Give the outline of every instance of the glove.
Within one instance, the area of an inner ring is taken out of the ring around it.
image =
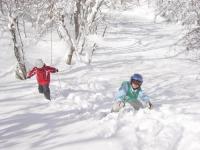
[[[119,102],[115,102],[113,105],[111,112],[119,112],[119,110],[125,106],[125,103],[121,101],[117,101]]]
[[[126,104],[122,101],[120,101],[118,102],[119,106],[120,107],[124,107],[125,105]]]

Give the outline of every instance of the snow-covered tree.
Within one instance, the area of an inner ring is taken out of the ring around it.
[[[180,21],[184,24],[194,24],[198,23],[200,18],[199,9],[200,5],[198,0],[167,0],[165,1],[161,0],[157,0],[157,14],[158,14],[168,19],[168,21]]]
[[[10,32],[13,43],[13,47],[15,56],[17,61],[16,72],[16,76],[21,79],[25,79],[26,77],[26,69],[25,60],[24,56],[23,43],[20,30],[20,25],[19,21],[23,13],[23,9],[24,3],[21,3],[21,1],[15,0],[1,0],[0,3],[0,10],[1,8],[0,14],[2,19],[1,20],[1,25],[5,27],[6,24]]]
[[[90,51],[85,52],[87,45],[87,37],[92,34],[97,34],[97,28],[102,19],[102,17],[100,9],[104,2],[104,0],[61,0],[55,2],[52,8],[53,10],[53,18],[54,22],[58,29],[60,36],[63,37],[69,48],[68,53],[66,57],[66,61],[67,65],[72,63],[72,59],[75,55],[76,60],[81,61],[81,56],[84,52],[87,53]]]
[[[200,47],[200,22],[200,1],[198,0],[157,0],[157,10],[156,8],[157,15],[160,15],[166,18],[168,21],[173,22],[179,22],[189,30],[189,32],[176,44],[180,44],[180,43],[186,46],[186,50],[188,51],[192,50],[199,51]]]
[[[139,6],[140,4],[140,0],[107,0],[106,3],[107,6],[112,9],[126,9],[130,6]]]

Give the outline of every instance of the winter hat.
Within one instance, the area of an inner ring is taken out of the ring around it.
[[[40,68],[42,68],[44,65],[44,61],[43,63],[42,59],[37,59],[35,62],[35,67]]]

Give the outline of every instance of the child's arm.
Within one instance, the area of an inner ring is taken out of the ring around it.
[[[145,106],[149,108],[150,110],[152,107],[152,102],[151,104],[150,99],[148,95],[142,90],[139,92],[138,99],[138,100],[142,102],[144,105]]]
[[[44,68],[48,69],[46,70],[52,73],[58,72],[58,69],[57,69],[53,67],[47,66]]]
[[[27,78],[31,78],[32,76],[36,74],[36,70],[35,66],[32,70],[27,73]]]
[[[118,101],[124,101],[128,90],[128,84],[125,82],[124,81],[121,85],[121,86],[116,94],[115,99]]]

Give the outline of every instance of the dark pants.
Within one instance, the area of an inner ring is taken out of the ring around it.
[[[51,100],[50,97],[50,93],[49,84],[45,85],[38,85],[38,89],[39,93],[44,93],[45,98],[49,100]]]

